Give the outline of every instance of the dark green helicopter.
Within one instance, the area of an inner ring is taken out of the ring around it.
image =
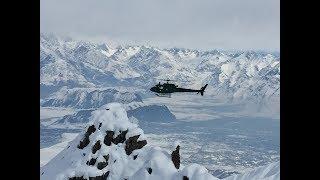
[[[203,95],[205,90],[208,84],[207,84],[204,86],[199,90],[189,89],[177,87],[179,86],[168,82],[173,80],[166,79],[167,82],[162,84],[160,83],[151,88],[150,91],[158,93],[157,96],[163,96],[167,94],[169,94],[169,97],[171,97],[171,93],[180,92],[197,92],[197,94],[201,94],[202,97]]]

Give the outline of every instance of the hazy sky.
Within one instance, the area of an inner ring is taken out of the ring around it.
[[[273,50],[279,51],[280,47],[280,0],[41,0],[40,19],[41,32],[54,33],[59,35],[68,36],[78,39],[84,39],[99,42],[104,42],[115,45],[122,44],[142,44],[163,47],[180,47],[202,49],[246,49]]]

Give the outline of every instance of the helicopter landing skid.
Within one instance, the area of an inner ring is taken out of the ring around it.
[[[171,98],[171,93],[156,93],[157,96],[162,97],[166,97]]]

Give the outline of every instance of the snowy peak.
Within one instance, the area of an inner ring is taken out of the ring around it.
[[[123,61],[127,60],[128,59],[140,51],[140,47],[138,46],[129,46],[121,47],[123,46],[118,46],[115,50],[114,48],[114,53],[113,53],[111,58],[116,60]]]
[[[171,48],[169,49],[163,49],[166,51],[171,54],[177,58],[185,59],[189,59],[197,57],[200,55],[200,52],[196,50],[187,49],[181,48]]]
[[[97,48],[100,49],[102,53],[106,55],[108,57],[112,56],[116,51],[117,50],[110,47],[110,46],[105,43],[98,45]]]
[[[180,146],[178,146],[170,153],[158,147],[153,147],[147,144],[147,140],[142,131],[137,124],[131,123],[127,117],[126,112],[122,105],[117,103],[112,103],[101,107],[97,110],[92,112],[90,122],[84,132],[80,133],[74,140],[70,142],[68,146],[49,162],[40,169],[41,179],[78,180],[91,179],[89,180],[108,179],[132,179],[137,180],[152,179],[156,180],[171,179],[188,179],[192,180],[201,179],[205,180],[210,179],[216,179],[202,166],[195,164],[187,166],[180,165],[180,156],[179,152]]]

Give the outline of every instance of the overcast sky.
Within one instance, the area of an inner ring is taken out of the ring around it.
[[[59,35],[72,37],[76,39],[83,39],[115,45],[124,44],[142,44],[163,47],[180,47],[200,49],[232,49],[245,50],[249,49],[279,51],[280,47],[280,0],[41,0],[40,19],[41,32],[53,33]]]

